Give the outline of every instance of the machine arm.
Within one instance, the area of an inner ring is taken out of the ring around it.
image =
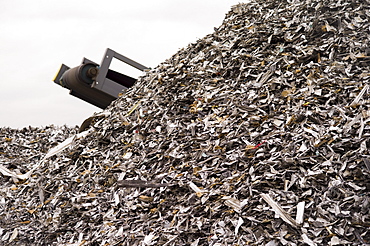
[[[142,71],[148,68],[108,48],[105,53],[100,66],[96,63],[88,59],[84,58],[80,66],[72,68],[62,64],[58,72],[53,81],[59,85],[70,90],[70,94],[103,109],[107,107],[111,102],[117,98],[120,93],[126,90],[136,82],[136,79],[113,70],[109,69],[113,58],[115,58]]]

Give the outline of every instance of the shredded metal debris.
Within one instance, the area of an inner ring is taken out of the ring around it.
[[[369,91],[370,66],[370,3],[366,0],[340,1],[255,0],[249,3],[234,5],[221,26],[212,33],[185,48],[141,77],[135,85],[103,112],[78,129],[52,126],[47,128],[1,129],[0,162],[0,241],[2,245],[267,245],[362,245],[370,243],[370,176],[369,130],[370,126]]]

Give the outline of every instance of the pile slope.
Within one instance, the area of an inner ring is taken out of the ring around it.
[[[92,123],[63,148],[50,154],[39,153],[40,161],[18,161],[18,169],[33,170],[25,179],[19,179],[4,171],[1,184],[1,241],[10,245],[38,244],[43,245],[297,245],[360,245],[370,242],[369,223],[370,156],[369,151],[369,59],[370,5],[368,1],[268,0],[256,0],[249,3],[233,6],[221,26],[212,33],[183,49],[139,79],[136,85],[95,118]]]

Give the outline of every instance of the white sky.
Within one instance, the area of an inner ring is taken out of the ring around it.
[[[72,126],[81,124],[84,120],[95,112],[100,112],[100,109],[70,95],[68,90],[55,84],[52,80],[62,63],[72,67],[80,65],[83,56],[100,64],[106,48],[110,48],[148,67],[154,67],[174,54],[180,49],[214,31],[214,27],[220,26],[230,7],[244,0],[136,0],[132,1],[122,0],[65,0],[61,1],[53,0],[1,0],[0,7],[0,127],[21,128],[27,126],[68,125]]]

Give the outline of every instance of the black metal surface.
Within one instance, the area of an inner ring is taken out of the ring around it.
[[[70,67],[69,67],[64,64],[62,64],[58,72],[54,78],[53,81],[57,84],[63,86],[60,83],[61,78],[66,71],[70,69]]]
[[[106,93],[112,95],[110,96],[118,97],[118,95],[121,91],[126,89],[131,86],[136,80],[132,82],[132,78],[128,76],[122,74],[109,69],[113,58],[115,58],[125,63],[142,71],[149,68],[145,66],[108,48],[102,60],[101,65],[99,68],[99,73],[95,81],[91,86]],[[122,85],[125,88],[121,88]]]
[[[88,89],[84,89],[83,91],[79,90],[70,90],[70,94],[87,102],[102,109],[105,109],[112,101],[116,99],[116,98],[96,90],[90,88]]]
[[[106,78],[107,78],[120,84],[128,88],[132,86],[136,81],[137,80],[131,77],[117,72],[109,69],[107,73]]]
[[[90,87],[93,82],[93,80],[91,76],[89,76],[88,72],[90,68],[95,68],[95,64],[82,64],[82,65],[70,69],[63,74],[61,79],[60,80],[63,86],[67,88],[72,89],[78,87],[84,88],[86,87]],[[83,86],[85,87],[80,87]]]
[[[105,109],[115,98],[100,91],[95,89],[91,88],[91,84],[93,83],[93,74],[91,74],[91,70],[96,70],[96,65],[89,63],[87,64],[83,64],[77,67],[67,70],[62,76],[60,80],[60,84],[65,87],[71,90],[70,94],[75,96],[96,106]]]
[[[88,59],[84,58],[81,65],[71,68],[63,64],[62,65],[54,80],[54,82],[66,88],[70,89],[70,94],[98,107],[105,109],[111,102],[117,98],[120,93],[133,85],[137,80],[133,78],[110,69],[109,68],[112,58],[116,58],[140,70],[146,69],[146,67],[132,60],[117,53],[108,48],[100,66],[96,63]]]

